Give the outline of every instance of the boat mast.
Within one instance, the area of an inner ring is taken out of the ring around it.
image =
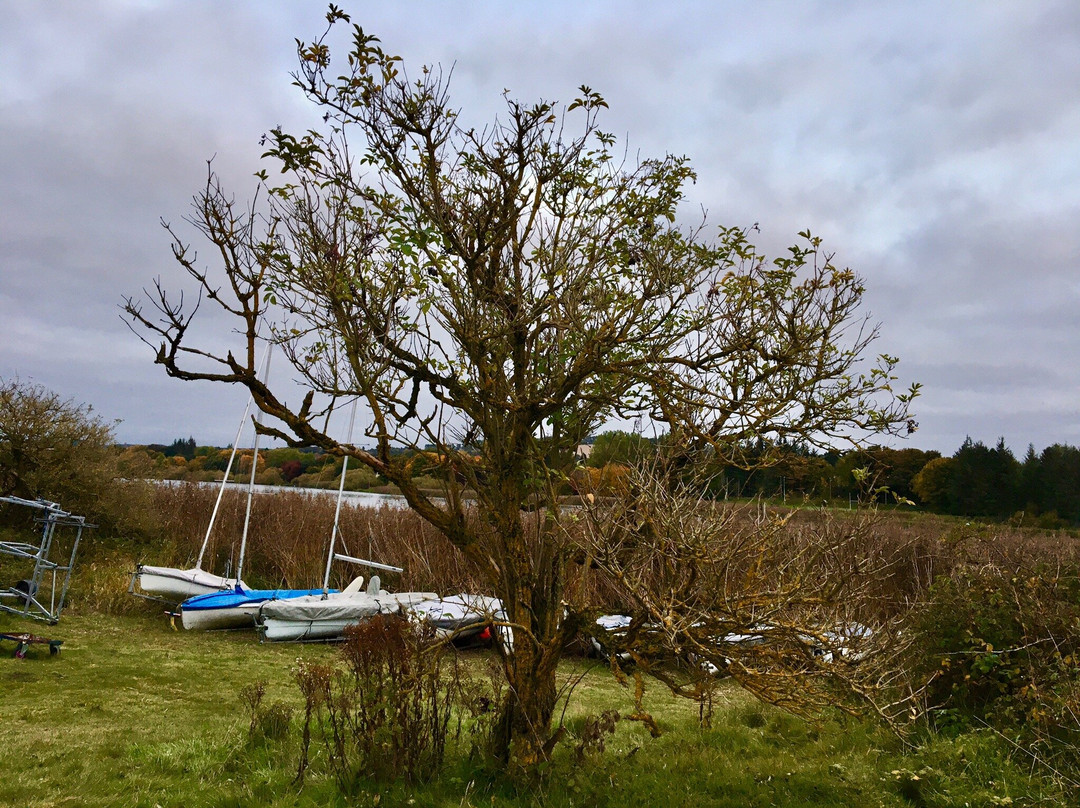
[[[237,587],[242,576],[242,571],[245,558],[255,480],[257,469],[257,464],[260,433],[258,427],[261,423],[261,410],[257,410],[254,417],[255,425],[255,433],[253,454],[244,525],[236,575]],[[272,344],[268,343],[263,370],[263,383],[267,382],[271,355]]]
[[[246,423],[252,402],[249,396],[242,418],[232,445],[230,456],[219,489],[215,503],[196,564],[196,569],[202,569],[202,564],[211,534],[216,521],[225,488],[230,475],[233,462],[237,452],[237,447],[243,428]]]
[[[334,557],[340,514],[349,456],[346,453],[343,457],[343,463],[336,505],[334,521],[323,581],[323,596],[327,596],[329,589],[329,580],[332,562]],[[350,419],[346,442],[351,444],[358,399],[354,399],[351,410]]]

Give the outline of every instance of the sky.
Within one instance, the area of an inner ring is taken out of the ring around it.
[[[900,385],[924,384],[914,408],[920,429],[896,445],[954,453],[966,436],[990,444],[1002,436],[1017,455],[1055,443],[1080,444],[1080,4],[1074,0],[753,2],[421,2],[339,4],[413,71],[425,63],[454,69],[450,95],[464,122],[481,126],[503,109],[502,92],[522,101],[570,102],[584,83],[602,94],[610,106],[601,127],[623,138],[633,156],[687,155],[698,173],[687,206],[717,225],[759,226],[758,245],[776,255],[807,227],[867,282],[863,308],[881,328],[875,350],[899,357]],[[43,385],[113,421],[120,442],[163,443],[191,435],[201,444],[226,445],[232,440],[247,398],[241,389],[169,379],[120,317],[120,302],[161,280],[168,289],[186,288],[160,220],[181,226],[191,200],[205,179],[208,159],[239,200],[254,193],[262,135],[275,126],[298,131],[321,124],[321,116],[291,84],[296,39],[311,40],[323,31],[325,4],[305,1],[0,0],[0,379]],[[222,323],[209,316],[199,322],[206,338],[229,342]]]

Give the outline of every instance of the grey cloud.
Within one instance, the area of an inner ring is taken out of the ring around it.
[[[1080,257],[1080,59],[1080,6],[1067,0],[1017,4],[719,3],[398,3],[350,10],[412,69],[434,61],[454,70],[453,96],[467,121],[481,125],[502,109],[503,87],[515,98],[570,100],[583,82],[602,92],[612,106],[604,127],[627,139],[630,154],[687,153],[699,172],[686,209],[689,222],[703,205],[717,224],[761,224],[760,243],[774,254],[808,226],[868,281],[867,307],[882,325],[880,349],[901,356],[903,378],[927,384],[917,408],[922,427],[910,444],[952,452],[966,434],[1022,444],[1078,440]],[[183,433],[221,444],[230,438],[244,397],[236,392],[167,380],[116,314],[118,301],[162,276],[170,287],[182,287],[157,218],[180,222],[210,158],[240,199],[252,191],[261,133],[279,123],[296,130],[319,124],[318,115],[289,84],[296,38],[321,33],[323,6],[277,2],[116,2],[7,5],[0,38],[0,251],[0,376],[32,376],[125,421],[119,433],[126,440],[169,440]],[[220,320],[208,318],[202,332],[219,335]]]
[[[1020,391],[1059,389],[1068,382],[1066,375],[1059,371],[1024,363],[1013,363],[1005,365],[993,365],[975,362],[966,363],[950,362],[937,365],[924,365],[920,370],[920,381],[931,389],[945,393],[971,393],[981,395],[988,393],[1010,395]]]

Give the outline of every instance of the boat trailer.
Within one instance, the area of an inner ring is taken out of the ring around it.
[[[18,659],[25,658],[29,645],[38,644],[48,645],[49,649],[50,655],[55,655],[59,653],[63,640],[56,640],[44,638],[30,633],[0,633],[0,641],[12,641],[16,643],[14,656]]]

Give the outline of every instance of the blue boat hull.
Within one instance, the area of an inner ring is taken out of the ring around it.
[[[265,601],[288,599],[312,595],[322,595],[323,589],[305,589],[250,590],[238,588],[193,597],[181,603],[181,616],[184,629],[195,630],[234,628],[251,628],[255,626],[259,608]]]

